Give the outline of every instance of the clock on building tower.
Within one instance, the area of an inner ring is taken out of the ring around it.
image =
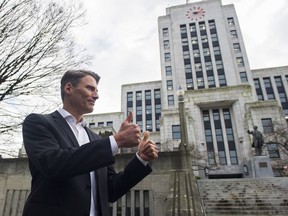
[[[205,10],[203,8],[199,7],[192,7],[194,8],[190,8],[189,11],[188,9],[185,15],[188,19],[196,21],[201,20],[205,15]]]

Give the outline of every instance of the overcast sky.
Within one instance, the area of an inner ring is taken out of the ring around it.
[[[159,80],[161,79],[158,31],[158,24],[157,20],[159,16],[165,15],[165,9],[170,6],[185,4],[187,0],[101,0],[82,0],[87,10],[87,20],[88,24],[81,28],[76,35],[78,39],[79,44],[87,48],[88,53],[94,57],[92,64],[88,68],[98,73],[102,77],[99,86],[100,99],[96,102],[94,113],[99,113],[116,112],[121,111],[121,85],[125,84]],[[287,40],[288,30],[288,0],[222,0],[223,5],[233,3],[236,9],[251,69],[282,66],[288,65],[288,44]]]

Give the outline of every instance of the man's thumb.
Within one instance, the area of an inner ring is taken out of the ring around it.
[[[148,139],[150,135],[150,132],[149,131],[145,131],[144,134],[143,142],[144,141],[145,143]]]
[[[133,120],[133,115],[132,111],[130,111],[125,121],[128,121],[126,122],[131,123]]]

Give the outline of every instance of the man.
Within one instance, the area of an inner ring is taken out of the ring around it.
[[[248,129],[247,133],[250,134],[254,135],[253,136],[253,139],[252,148],[255,148],[255,156],[259,156],[262,155],[262,148],[264,141],[264,140],[263,136],[261,132],[257,130],[258,128],[257,126],[253,126],[254,131],[249,131]]]
[[[132,124],[132,113],[130,113],[116,134],[102,139],[86,127],[83,115],[92,112],[95,102],[98,98],[98,84],[100,77],[91,71],[81,70],[70,70],[65,73],[61,80],[61,95],[64,107],[48,115],[30,114],[23,123],[23,140],[29,160],[29,166],[32,178],[31,192],[24,206],[23,216],[109,216],[109,202],[114,202],[126,193],[152,171],[148,162],[158,157],[158,152],[154,142],[145,138],[141,140],[140,129],[136,124]],[[138,146],[138,151],[125,168],[123,172],[116,173],[112,166],[114,162],[114,156],[120,148],[129,148]]]

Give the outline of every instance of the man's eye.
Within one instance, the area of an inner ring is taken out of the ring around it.
[[[89,86],[86,88],[90,91],[94,91],[94,88]]]

